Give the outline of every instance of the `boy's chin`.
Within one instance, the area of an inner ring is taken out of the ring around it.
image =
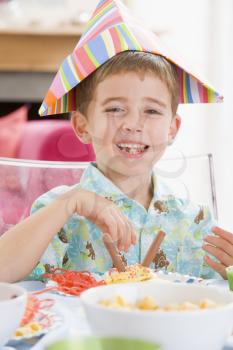
[[[160,154],[158,157],[151,158],[145,159],[146,158],[133,159],[121,160],[117,161],[115,165],[120,169],[123,169],[128,172],[133,173],[139,172],[140,173],[151,172],[155,165],[159,160],[161,158]]]
[[[97,165],[100,170],[106,175],[111,177],[111,175],[116,174],[126,177],[144,176],[149,175],[150,175],[158,159],[129,159],[125,160],[120,157],[115,157],[104,161],[99,159],[97,159]]]
[[[146,164],[146,165],[141,162],[141,164],[122,164],[118,166],[112,166],[111,168],[114,172],[122,175],[123,176],[130,177],[141,176],[145,175],[150,174],[153,169],[154,165],[152,164],[150,165]]]

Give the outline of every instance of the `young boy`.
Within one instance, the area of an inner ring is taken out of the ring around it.
[[[181,121],[176,113],[179,101],[184,101],[185,93],[187,101],[192,102],[199,96],[183,90],[182,79],[192,88],[195,84],[203,93],[203,103],[212,90],[192,80],[187,80],[187,73],[179,67],[171,63],[160,54],[155,54],[152,50],[126,47],[121,42],[123,49],[105,60],[97,69],[89,68],[91,74],[87,74],[88,65],[85,59],[75,69],[81,75],[86,74],[82,81],[65,91],[63,100],[60,93],[55,104],[49,103],[55,98],[54,90],[49,92],[41,110],[44,115],[65,111],[74,111],[76,103],[77,109],[72,115],[71,122],[78,137],[85,143],[92,143],[96,154],[96,164],[90,164],[84,173],[80,182],[71,188],[63,186],[46,193],[37,200],[32,209],[33,215],[12,229],[0,239],[0,280],[15,281],[24,278],[31,273],[30,278],[40,279],[42,274],[54,267],[63,267],[67,269],[86,270],[102,273],[112,267],[112,263],[103,243],[103,235],[107,234],[117,245],[122,254],[123,259],[129,264],[141,262],[156,234],[161,230],[165,232],[166,236],[153,263],[155,267],[205,277],[213,277],[215,270],[225,277],[225,267],[233,264],[233,244],[232,235],[218,228],[213,228],[213,221],[209,210],[173,196],[172,193],[153,171],[154,164],[160,159],[168,144],[172,143],[179,129]],[[101,1],[88,28],[78,46],[79,58],[92,47],[100,63],[101,46],[94,46],[92,27],[98,32],[105,29],[106,23],[110,24],[110,31],[117,28],[119,34],[123,17],[129,21],[129,15],[122,16],[122,5],[116,1]],[[64,89],[74,78],[69,76],[72,69],[64,65],[71,59],[69,55],[68,61],[63,63],[58,79],[66,81],[60,89]],[[204,250],[216,257],[219,263],[206,256]],[[19,250],[23,258],[18,264],[17,259]],[[146,45],[150,45],[151,37],[146,36]],[[137,39],[144,33],[140,28]],[[110,16],[106,17],[106,11],[110,11]],[[85,47],[87,40],[92,44]],[[99,20],[101,28],[96,27]],[[131,21],[131,28],[133,28],[135,23]],[[212,229],[215,235],[209,235]],[[213,98],[218,99],[217,92]],[[203,245],[203,238],[207,244]]]

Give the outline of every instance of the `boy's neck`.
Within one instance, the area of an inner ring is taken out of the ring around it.
[[[142,205],[146,209],[148,209],[150,205],[151,201],[153,197],[153,185],[151,180],[151,178],[149,183],[144,183],[140,181],[140,183],[136,186],[135,190],[134,188],[131,189],[131,193],[127,196],[129,197],[132,199],[133,199]],[[129,178],[129,183],[131,183],[131,181]],[[127,186],[128,188],[130,187],[128,186]]]
[[[136,201],[146,208],[147,209],[148,209],[150,204],[153,197],[154,189],[152,178],[150,173],[146,176],[123,176],[119,174],[114,174],[114,178],[111,176],[107,176],[120,190],[130,198]]]

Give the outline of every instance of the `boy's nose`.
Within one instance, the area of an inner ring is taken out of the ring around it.
[[[138,133],[142,131],[142,129],[140,128],[138,128],[130,126],[124,126],[123,129],[125,132],[138,132]]]
[[[122,126],[123,131],[128,133],[131,132],[135,132],[139,133],[142,132],[143,126],[143,125],[142,121],[138,118],[136,121],[135,118],[130,118],[126,120],[125,120]]]

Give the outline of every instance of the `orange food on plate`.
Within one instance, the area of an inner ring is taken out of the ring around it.
[[[26,308],[26,310],[22,319],[20,323],[21,328],[22,327],[31,322],[38,314],[42,314],[43,316],[43,311],[46,310],[50,309],[54,304],[54,300],[50,299],[43,299],[41,300],[36,297],[37,296],[31,295],[29,293]]]
[[[79,296],[82,292],[90,288],[106,284],[104,280],[98,281],[94,278],[93,274],[87,271],[78,271],[66,270],[62,268],[56,268],[52,273],[48,273],[43,275],[43,277],[51,280],[57,283],[57,284],[53,289],[63,293],[75,296]]]

